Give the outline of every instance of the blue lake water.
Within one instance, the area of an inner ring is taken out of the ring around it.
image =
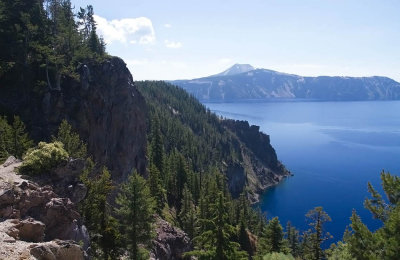
[[[368,102],[258,102],[224,103],[204,103],[209,109],[224,117],[248,121],[252,124],[259,125],[262,131],[270,135],[271,143],[275,149],[279,158],[294,175],[276,186],[266,191],[262,198],[260,205],[261,209],[266,212],[268,219],[278,215],[283,226],[289,221],[302,231],[308,229],[305,217],[307,211],[317,206],[322,206],[332,219],[325,227],[334,236],[327,244],[341,240],[354,208],[371,230],[380,227],[379,221],[373,219],[370,213],[363,206],[364,200],[368,195],[366,182],[370,182],[381,192],[379,174],[383,169],[397,175],[400,171],[400,101],[370,101]]]

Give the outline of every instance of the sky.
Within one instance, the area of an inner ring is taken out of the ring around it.
[[[318,76],[322,75],[335,76],[387,76],[400,82],[400,1],[396,0],[231,0],[159,0],[71,0],[76,9],[93,4],[99,34],[103,36],[107,44],[107,53],[124,58],[135,80],[160,80],[191,79],[219,73],[236,63],[246,63],[258,68],[263,68],[305,76]]]

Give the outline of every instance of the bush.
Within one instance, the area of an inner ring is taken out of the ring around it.
[[[64,150],[62,142],[57,142],[50,143],[40,142],[37,148],[28,150],[24,158],[24,160],[18,172],[29,175],[34,175],[48,172],[62,163],[67,161],[69,157],[68,153]]]
[[[272,252],[274,253],[270,253],[266,255],[261,259],[266,260],[294,260],[294,258],[291,254],[287,255],[283,253]]]

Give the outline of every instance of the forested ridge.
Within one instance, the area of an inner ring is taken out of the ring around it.
[[[256,193],[263,192],[263,186],[276,184],[282,178],[290,174],[278,160],[275,151],[270,144],[269,136],[259,131],[259,127],[249,125],[247,121],[239,121],[220,118],[209,110],[197,100],[178,87],[161,81],[135,82],[139,90],[145,98],[148,109],[149,143],[154,142],[154,132],[158,132],[160,136],[157,142],[161,142],[163,152],[167,155],[178,150],[187,160],[190,170],[201,173],[216,168],[227,176],[228,185],[232,195],[236,198],[247,188],[250,197],[254,197]],[[153,147],[149,146],[151,151]]]
[[[400,201],[400,178],[385,172],[381,173],[382,184],[386,199],[369,184],[370,198],[365,201],[365,205],[371,212],[373,217],[382,221],[382,227],[375,231],[370,231],[363,223],[357,213],[353,212],[349,228],[344,233],[343,240],[323,251],[323,243],[329,243],[330,236],[324,229],[324,222],[333,221],[321,206],[312,209],[305,215],[311,229],[302,231],[298,230],[289,223],[283,228],[277,217],[269,219],[258,209],[251,205],[249,198],[258,192],[256,181],[271,181],[287,173],[283,165],[277,160],[275,152],[269,144],[269,137],[246,122],[222,119],[209,111],[194,98],[175,86],[162,82],[147,81],[134,83],[146,100],[146,106],[140,108],[147,111],[147,168],[142,171],[134,170],[122,184],[115,182],[109,169],[100,162],[93,160],[85,142],[67,120],[63,120],[52,137],[47,140],[32,140],[28,129],[16,112],[5,107],[0,107],[0,159],[1,163],[11,155],[23,160],[18,172],[29,178],[51,175],[54,169],[76,159],[85,160],[85,167],[78,180],[88,188],[85,197],[77,206],[90,235],[90,248],[86,253],[93,259],[148,259],[154,251],[156,231],[156,219],[161,218],[184,231],[190,239],[190,249],[180,253],[180,258],[216,259],[397,259],[400,254]],[[0,90],[19,102],[28,101],[49,91],[58,91],[64,78],[79,80],[82,74],[78,73],[79,67],[86,63],[100,64],[109,57],[105,51],[105,43],[97,36],[93,7],[74,9],[69,0],[43,0],[22,1],[0,0]],[[271,176],[272,180],[261,177]]]

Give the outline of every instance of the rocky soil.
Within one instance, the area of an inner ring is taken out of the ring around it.
[[[51,186],[48,185],[42,186],[17,174],[15,169],[22,163],[11,156],[3,165],[0,165],[0,259],[80,259],[84,259],[85,255],[84,249],[87,249],[89,245],[89,238],[88,233],[85,227],[81,222],[81,218],[79,214],[76,210],[75,204],[67,197],[61,197],[56,194]]]

